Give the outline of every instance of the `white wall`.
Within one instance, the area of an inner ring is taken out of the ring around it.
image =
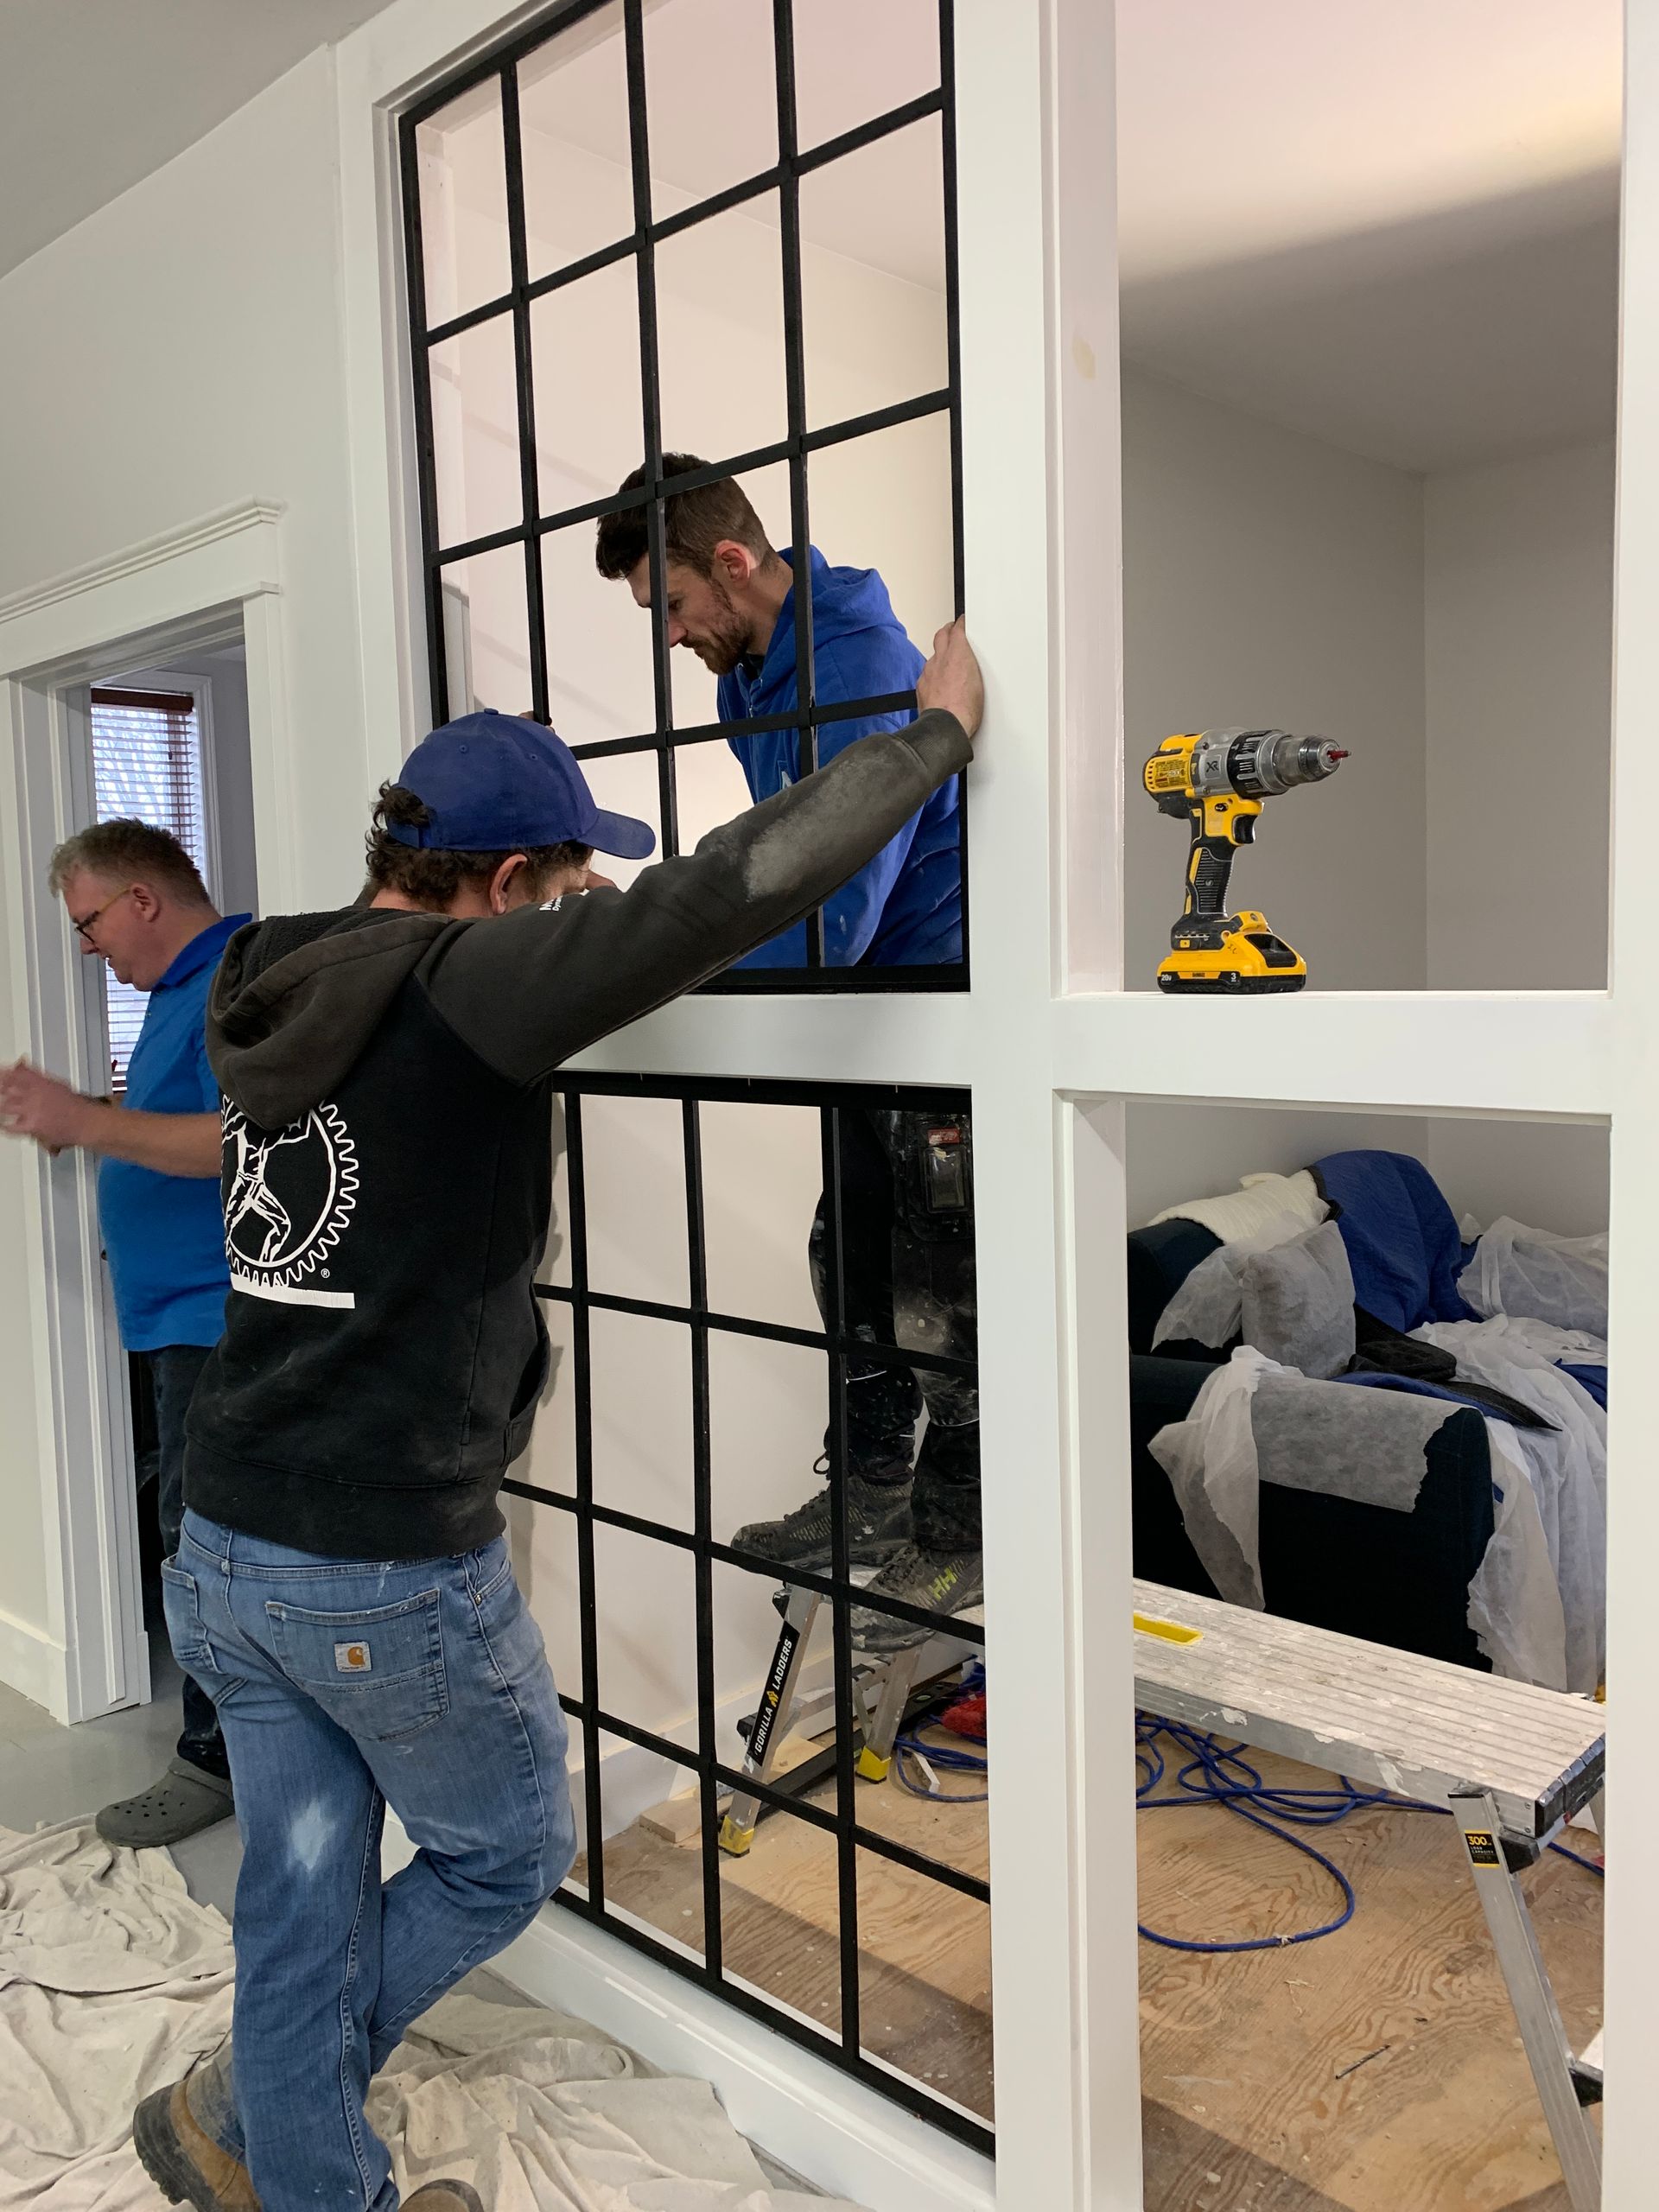
[[[1427,479],[1425,493],[1426,658],[1427,703],[1428,982],[1436,989],[1603,988],[1606,976],[1614,457],[1611,444],[1593,444]]]
[[[1135,1102],[1128,1109],[1128,1217],[1130,1228],[1144,1225],[1169,1205],[1236,1189],[1246,1174],[1261,1172],[1292,1174],[1331,1153],[1359,1148],[1393,1150],[1425,1157],[1426,1122],[1417,1116],[1267,1109],[1247,1106]]]
[[[0,280],[0,596],[235,504],[257,498],[283,504],[283,635],[294,735],[293,781],[302,812],[292,899],[321,906],[348,899],[357,889],[366,793],[339,309],[333,62],[319,52],[166,167]],[[39,1629],[48,1625],[40,1507],[43,1440],[35,1432],[35,1378],[43,1357],[14,1272],[0,1283],[0,1609]],[[22,1249],[26,1180],[35,1170],[20,1146],[0,1146],[0,1249]],[[0,982],[0,1058],[14,1057],[24,1042]]]
[[[1166,734],[1220,726],[1268,726],[1331,735],[1353,753],[1332,781],[1268,802],[1255,847],[1239,855],[1230,893],[1235,904],[1254,906],[1308,960],[1311,989],[1376,990],[1420,988],[1426,980],[1422,537],[1421,480],[1195,397],[1129,369],[1123,378],[1126,982],[1148,988],[1181,905],[1186,829],[1158,813],[1140,783],[1143,762]]]

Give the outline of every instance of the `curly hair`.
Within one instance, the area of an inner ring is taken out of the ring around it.
[[[430,823],[430,810],[413,791],[391,782],[381,785],[365,846],[370,889],[394,891],[430,911],[442,912],[465,885],[486,886],[504,861],[523,850],[526,861],[526,888],[539,896],[560,869],[587,867],[594,849],[571,841],[544,847],[512,847],[497,852],[426,849],[405,844],[388,834],[388,824],[418,829]]]

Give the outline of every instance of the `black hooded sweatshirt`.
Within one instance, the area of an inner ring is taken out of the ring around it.
[[[824,769],[705,837],[692,855],[645,869],[629,892],[600,891],[476,921],[377,907],[269,918],[232,938],[208,1000],[207,1050],[224,1094],[222,1187],[231,1281],[225,1333],[203,1369],[188,1416],[184,1496],[198,1514],[265,1539],[339,1559],[422,1558],[469,1551],[501,1532],[498,1484],[526,1442],[548,1371],[547,1332],[533,1292],[550,1211],[552,1073],[568,1057],[704,980],[804,917],[879,851],[971,754],[960,723],[933,709],[904,729],[861,740]]]

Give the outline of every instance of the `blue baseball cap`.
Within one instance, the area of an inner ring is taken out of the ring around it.
[[[396,842],[429,849],[499,852],[574,842],[621,858],[643,859],[655,849],[656,833],[644,820],[598,808],[571,748],[554,732],[529,719],[482,709],[451,721],[430,733],[407,758],[395,781],[423,800],[433,817],[423,828],[387,823],[385,833]]]

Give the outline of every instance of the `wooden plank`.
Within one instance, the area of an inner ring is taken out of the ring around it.
[[[1558,2170],[1484,1922],[1449,1819],[1379,1807],[1312,1837],[1355,1882],[1359,1909],[1347,1929],[1315,1943],[1243,1955],[1184,1954],[1140,1946],[1147,2212],[1567,2212]],[[868,2048],[987,2117],[992,2110],[988,1916],[975,1904],[866,1857],[860,1864],[862,2010]],[[1139,1821],[1141,1916],[1161,1931],[1210,1940],[1287,1932],[1330,1916],[1337,1896],[1329,1876],[1283,1843],[1215,1807],[1143,1813]],[[733,1971],[832,2029],[839,2017],[835,1867],[830,1839],[783,1814],[762,1822],[748,1857],[721,1863],[722,1922]],[[1592,1875],[1548,1856],[1522,1878],[1570,2034],[1582,2048],[1599,2022],[1601,1893]],[[606,1845],[607,1886],[614,1902],[694,1949],[702,1942],[699,1856],[637,1828]],[[967,1872],[987,1866],[985,1806],[919,1801],[889,1783],[858,1789],[861,1823]],[[1252,1761],[1276,1787],[1329,1787],[1330,1776],[1262,1753]],[[1181,1618],[1176,1592],[1146,1610]]]
[[[1183,1644],[1138,1631],[1134,1636],[1137,1707],[1211,1732],[1230,1736],[1402,1795],[1442,1801],[1455,1791],[1490,1791],[1512,1834],[1541,1838],[1592,1796],[1602,1783],[1605,1708],[1586,1700],[1490,1675],[1137,1580],[1134,1585],[1136,1610],[1203,1630],[1198,1641]]]

